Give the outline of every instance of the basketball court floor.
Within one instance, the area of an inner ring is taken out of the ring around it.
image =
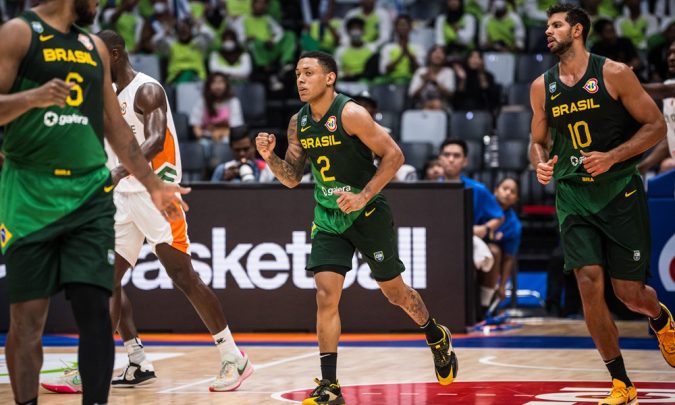
[[[507,331],[485,331],[454,336],[454,344],[459,360],[459,374],[453,385],[442,387],[435,382],[431,356],[421,334],[371,335],[344,335],[339,352],[338,374],[347,404],[386,404],[390,405],[445,404],[505,405],[590,404],[607,394],[610,386],[608,373],[596,351],[582,321],[529,319],[513,322]],[[241,348],[247,352],[255,367],[255,372],[238,391],[229,393],[210,393],[207,387],[219,369],[219,356],[209,335],[163,335],[141,334],[159,378],[154,384],[143,387],[111,390],[110,405],[173,404],[284,404],[299,403],[313,385],[313,378],[319,376],[317,345],[313,334],[234,334]],[[675,371],[663,361],[655,339],[648,335],[646,321],[619,322],[623,354],[630,376],[638,388],[640,404],[675,403]],[[41,379],[49,379],[61,372],[65,363],[76,361],[76,336],[59,335],[45,337],[45,362]],[[80,395],[53,394],[41,391],[40,404],[74,405],[81,403]],[[0,357],[0,403],[11,403],[11,393],[3,351]],[[124,349],[117,346],[116,373],[127,362]]]

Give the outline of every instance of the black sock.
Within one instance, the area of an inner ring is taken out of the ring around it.
[[[668,312],[660,305],[661,310],[659,314],[656,318],[650,318],[649,320],[650,324],[654,330],[658,332],[666,326],[669,320]]]
[[[611,360],[605,362],[605,364],[610,373],[612,379],[617,379],[625,383],[627,387],[632,386],[632,383],[628,377],[625,368],[622,356],[618,356],[618,357]]]
[[[78,327],[79,333],[78,366],[82,382],[83,392],[82,402],[84,405],[101,404],[107,403],[114,362],[114,344],[108,304],[110,293],[103,288],[86,284],[74,283],[66,285],[66,294],[71,303],[72,310]]]
[[[337,379],[336,374],[337,362],[337,358],[338,354],[334,352],[330,352],[326,353],[320,353],[320,363],[321,367],[322,379],[328,380],[332,383],[336,383]]]
[[[439,326],[436,323],[435,319],[430,317],[425,324],[420,327],[424,331],[426,338],[427,343],[435,343],[440,341],[443,337],[443,333]]]
[[[23,402],[16,402],[16,405],[36,405],[38,404],[38,400],[37,397],[29,401]]]

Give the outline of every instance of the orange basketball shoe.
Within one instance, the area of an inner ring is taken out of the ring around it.
[[[635,386],[626,387],[625,383],[617,379],[612,379],[613,387],[608,397],[603,399],[598,402],[598,405],[638,405],[637,396],[637,392]]]
[[[665,360],[670,366],[675,368],[675,322],[672,315],[668,309],[664,304],[660,303],[662,309],[668,316],[668,323],[659,331],[654,330],[659,343],[660,350]]]

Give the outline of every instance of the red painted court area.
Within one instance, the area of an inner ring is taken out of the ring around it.
[[[347,404],[388,405],[441,405],[445,404],[488,405],[552,405],[597,404],[598,400],[605,397],[611,388],[610,382],[520,381],[508,381],[491,382],[456,382],[449,386],[444,387],[434,383],[391,384],[351,386],[343,386],[343,395]],[[657,403],[662,404],[675,404],[675,383],[643,382],[635,382],[638,392],[639,404]],[[283,393],[280,398],[298,401],[302,401],[310,391],[305,390]]]

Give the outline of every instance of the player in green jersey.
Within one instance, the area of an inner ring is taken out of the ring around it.
[[[302,55],[296,66],[296,82],[301,101],[307,103],[291,118],[288,129],[288,148],[283,161],[273,152],[276,142],[274,134],[259,133],[256,139],[257,149],[281,183],[292,189],[301,181],[306,160],[310,160],[315,182],[314,196],[316,201],[312,238],[312,247],[307,269],[314,272],[314,278],[317,288],[317,331],[320,349],[322,380],[316,380],[318,386],[302,404],[340,404],[344,403],[336,376],[337,350],[341,327],[338,308],[346,272],[351,268],[354,251],[358,250],[369,264],[374,279],[391,303],[400,307],[423,329],[433,354],[437,379],[442,385],[451,384],[457,372],[457,359],[452,349],[450,331],[444,326],[436,324],[418,293],[404,283],[400,273],[405,270],[398,256],[392,216],[386,201],[380,192],[393,177],[404,161],[401,150],[381,126],[375,123],[367,111],[347,97],[336,92],[337,68],[335,60],[329,55],[321,52],[310,52]],[[373,153],[381,158],[380,164],[376,169],[371,158]]]
[[[646,315],[658,338],[662,353],[668,364],[675,367],[675,324],[668,309],[658,301],[655,291],[645,284],[649,266],[650,244],[649,222],[644,188],[635,166],[641,154],[665,136],[665,122],[654,102],[643,89],[632,70],[625,65],[586,52],[585,43],[590,25],[588,14],[576,5],[563,4],[550,7],[546,33],[549,49],[560,58],[560,62],[534,81],[530,89],[533,113],[530,157],[540,183],[547,184],[553,179],[557,180],[556,205],[564,249],[566,271],[575,271],[581,295],[587,327],[612,377],[613,389],[608,397],[600,400],[599,404],[631,404],[637,401],[637,392],[626,373],[618,342],[618,331],[604,299],[604,270],[609,273],[614,293],[631,310]]]
[[[11,38],[0,43],[0,125],[6,125],[3,172],[0,178],[0,243],[6,262],[10,308],[10,325],[6,349],[7,361],[15,403],[36,404],[42,358],[41,336],[46,320],[50,296],[63,288],[70,302],[80,335],[78,361],[83,387],[83,404],[106,404],[112,373],[114,350],[108,304],[113,282],[114,246],[112,184],[103,147],[104,132],[123,164],[148,190],[155,205],[165,213],[177,215],[176,206],[182,203],[176,193],[188,193],[187,189],[164,183],[153,173],[131,131],[123,119],[111,83],[108,52],[101,40],[78,27],[94,22],[97,0],[47,0],[0,27],[0,38]]]

